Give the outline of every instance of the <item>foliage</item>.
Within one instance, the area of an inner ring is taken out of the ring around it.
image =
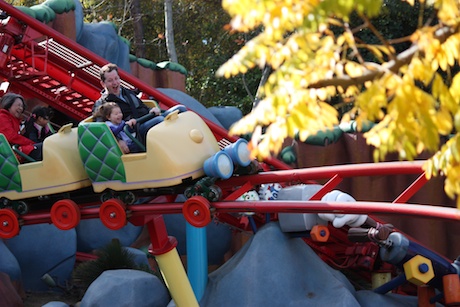
[[[104,271],[116,269],[131,269],[140,270],[154,274],[161,280],[163,280],[161,274],[151,271],[149,267],[145,266],[139,266],[135,263],[134,256],[128,250],[123,248],[118,240],[114,239],[112,242],[96,252],[98,259],[80,263],[75,269],[73,273],[73,280],[75,284],[81,287],[83,292],[85,292],[92,282],[96,280]]]
[[[47,0],[13,0],[11,1],[5,1],[7,2],[11,4],[11,5],[20,6],[30,7],[34,5],[40,4],[46,1]]]
[[[445,191],[451,198],[460,193],[460,140],[457,134],[440,148],[440,136],[446,136],[460,130],[460,75],[449,78],[458,62],[460,46],[460,4],[457,0],[404,1],[419,8],[420,16],[417,20],[418,27],[409,35],[410,42],[404,49],[396,48],[393,37],[384,37],[371,22],[388,11],[383,0],[270,0],[259,2],[244,0],[223,0],[223,6],[232,17],[231,26],[236,30],[243,32],[263,26],[263,31],[249,42],[217,71],[220,76],[231,77],[257,67],[271,66],[273,71],[263,89],[263,98],[257,107],[231,129],[231,133],[239,135],[254,131],[251,144],[253,155],[262,158],[279,151],[284,138],[298,134],[302,140],[315,133],[338,124],[340,115],[329,103],[334,99],[352,102],[351,110],[340,119],[344,122],[355,119],[360,127],[365,120],[378,122],[365,136],[369,145],[375,146],[374,160],[384,159],[389,152],[397,151],[401,159],[413,159],[423,151],[437,152],[425,166],[428,176],[446,175]],[[362,25],[357,32],[349,26],[352,14],[362,19]],[[425,11],[430,9],[436,13],[436,18],[426,19]],[[374,39],[360,38],[363,29]],[[373,62],[365,61],[363,54],[374,57]]]
[[[173,8],[174,28],[177,54],[179,63],[188,69],[189,73],[186,82],[186,88],[189,94],[207,107],[219,105],[231,105],[239,107],[245,112],[249,112],[252,101],[252,97],[256,93],[260,76],[260,71],[254,71],[242,77],[231,80],[227,80],[216,77],[216,69],[236,52],[252,33],[246,34],[229,33],[225,27],[231,19],[223,9],[219,1],[174,1]],[[247,85],[248,91],[244,90]]]
[[[216,71],[252,34],[229,33],[224,27],[231,19],[223,9],[220,1],[208,0],[179,0],[173,2],[173,17],[176,49],[179,63],[187,69],[186,88],[188,93],[207,107],[221,105],[231,105],[239,107],[245,113],[249,112],[259,83],[261,71],[252,71],[243,77],[228,80],[216,77]],[[164,20],[164,0],[155,1],[140,1],[142,14],[141,19],[146,35],[144,39],[145,57],[157,63],[169,60],[166,46]],[[138,22],[124,10],[130,0],[99,1],[91,0],[83,0],[87,22],[107,20],[112,22],[119,26],[123,25],[119,34],[130,41],[132,48],[131,53],[136,54],[136,48],[140,48],[134,44],[134,23]]]

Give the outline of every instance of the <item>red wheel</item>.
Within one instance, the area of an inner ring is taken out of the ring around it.
[[[19,234],[20,227],[18,218],[19,216],[14,210],[10,209],[0,209],[0,238],[5,239],[9,239]]]
[[[80,209],[77,204],[73,201],[69,199],[60,200],[53,204],[50,214],[52,223],[59,229],[64,230],[68,230],[74,228],[79,224],[81,217]]]
[[[104,202],[103,202],[100,208],[99,216],[103,224],[108,228],[113,230],[117,230],[122,228],[122,227],[126,226],[127,222],[126,204],[121,201],[122,200],[116,199],[110,199]]]
[[[196,227],[203,227],[209,224],[211,221],[210,203],[207,199],[201,196],[194,196],[186,200],[182,209],[183,214],[186,220],[192,225]]]

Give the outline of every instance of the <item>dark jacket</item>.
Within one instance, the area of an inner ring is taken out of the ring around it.
[[[125,88],[121,87],[120,92],[123,99],[122,99],[117,96],[112,94],[108,94],[105,90],[101,93],[101,97],[95,102],[93,109],[93,114],[96,112],[99,106],[106,102],[114,102],[118,104],[123,114],[123,120],[127,121],[132,118],[139,118],[149,113],[149,108],[136,96],[135,92]]]
[[[25,131],[24,136],[28,138],[37,143],[42,142],[43,142],[45,138],[53,134],[53,133],[47,125],[41,129],[39,129],[38,124],[35,123],[35,119],[31,117],[27,121],[25,125]]]
[[[0,133],[4,134],[10,145],[17,145],[21,146],[21,151],[25,153],[25,154],[29,154],[34,148],[34,142],[20,134],[20,120],[11,114],[8,110],[0,109]]]

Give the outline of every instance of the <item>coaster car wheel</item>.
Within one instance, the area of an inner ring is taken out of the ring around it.
[[[209,201],[205,198],[201,196],[193,196],[185,201],[182,210],[185,218],[192,226],[199,227],[204,227],[211,222],[211,216],[210,205]]]
[[[120,196],[120,199],[125,203],[128,205],[132,205],[136,201],[136,197],[133,192],[129,191],[124,193],[123,192]]]
[[[23,215],[28,213],[29,212],[29,208],[27,204],[23,201],[17,201],[19,202],[15,202],[12,207],[19,215]]]
[[[115,195],[113,191],[111,190],[106,190],[101,194],[100,199],[100,200],[102,203],[106,201],[115,197]]]
[[[208,196],[207,198],[211,201],[218,201],[222,196],[222,191],[219,186],[213,185],[209,188]]]
[[[127,219],[126,204],[118,199],[113,198],[103,202],[100,208],[99,212],[99,216],[103,224],[108,228],[114,230],[118,230],[124,227],[127,223]]]
[[[0,197],[0,209],[2,209],[7,208],[9,204],[9,200],[6,198],[2,197],[1,199]]]
[[[195,192],[193,187],[187,187],[184,192],[185,197],[188,198],[192,198],[190,197],[194,196]]]
[[[0,209],[0,238],[5,239],[9,239],[19,234],[20,226],[18,218],[19,217],[18,213],[13,210],[8,208],[9,209]]]
[[[79,223],[81,219],[81,215],[80,210],[77,204],[73,201],[69,199],[64,199],[58,201],[53,204],[50,214],[52,223],[59,229],[64,230],[69,230],[76,227]]]

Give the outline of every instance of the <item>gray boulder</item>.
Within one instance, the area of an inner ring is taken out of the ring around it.
[[[80,1],[81,0],[74,0],[75,6],[74,15],[75,13],[76,33],[76,37],[77,41],[79,40],[81,36],[83,31],[84,15],[82,5]]]
[[[386,306],[399,307],[407,307],[411,306],[416,307],[418,306],[418,298],[413,296],[402,295],[390,293],[384,295],[376,293],[372,291],[366,290],[356,291],[356,297],[358,301],[362,307]],[[441,306],[443,305],[437,304],[435,306]]]
[[[3,272],[10,276],[11,281],[21,281],[21,269],[19,264],[16,258],[1,239],[0,240],[0,272]]]
[[[105,246],[111,242],[113,238],[117,238],[122,246],[130,246],[140,234],[142,230],[142,226],[135,226],[129,223],[124,227],[118,230],[112,230],[104,226],[100,219],[85,219],[80,221],[79,225],[76,227],[77,235],[77,250],[83,252],[90,252],[96,249],[99,249]]]
[[[133,306],[140,307],[165,307],[170,302],[171,298],[167,289],[161,281],[154,275],[141,271],[135,270],[122,269],[118,270],[111,270],[103,272],[90,286],[86,292],[81,302],[81,307],[95,307],[106,306],[129,307]]]
[[[53,301],[49,302],[42,306],[43,307],[68,307],[70,306],[66,303],[58,301]]]
[[[5,244],[16,258],[20,266],[22,274],[23,286],[26,291],[48,291],[49,287],[41,279],[44,274],[49,274],[55,281],[59,285],[65,287],[67,281],[70,280],[76,257],[76,233],[74,229],[65,231],[57,229],[54,225],[46,224],[31,225],[23,226],[19,235],[9,240],[5,240]]]
[[[81,1],[77,0],[74,0],[75,6],[75,16],[76,38],[77,43],[83,46],[110,62],[115,63],[122,69],[128,72],[131,72],[129,60],[129,47],[118,34],[113,23],[104,21],[96,23],[84,23],[84,14]]]
[[[174,89],[170,88],[157,88],[158,91],[180,103],[196,113],[213,122],[218,126],[223,127],[223,126],[217,118],[205,107],[197,100],[191,96],[179,90]]]
[[[219,121],[225,129],[229,130],[232,125],[243,117],[242,111],[238,108],[233,106],[212,106],[214,107],[209,107],[208,109]]]
[[[133,259],[136,265],[140,267],[143,266],[149,267],[150,266],[148,261],[147,254],[143,251],[142,250],[131,247],[123,247],[123,249],[124,249],[130,253],[133,257]]]
[[[269,223],[261,228],[241,250],[232,258],[217,270],[209,275],[209,282],[199,306],[356,306],[360,306],[354,295],[355,291],[353,287],[343,274],[324,263],[301,238],[291,238],[281,232],[278,223]]]
[[[112,23],[103,21],[104,22],[92,23],[84,23],[81,32],[78,33],[78,43],[110,62],[115,63],[122,69],[128,72],[131,72],[129,60],[129,47],[118,35]]]

